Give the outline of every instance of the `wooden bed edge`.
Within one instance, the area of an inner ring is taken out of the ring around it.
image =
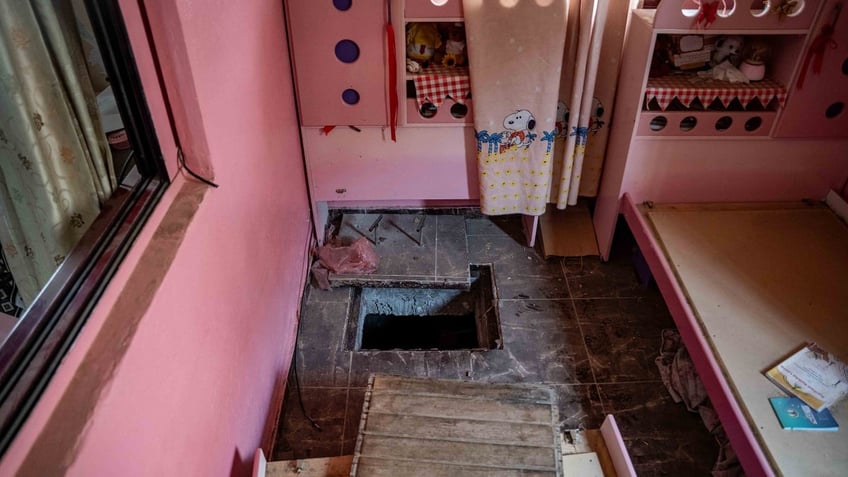
[[[842,221],[848,224],[848,203],[836,191],[832,190],[826,195],[825,202],[836,215],[842,219]]]
[[[751,430],[746,418],[725,378],[721,368],[712,353],[711,348],[703,334],[698,320],[688,303],[687,299],[650,227],[629,194],[625,193],[621,202],[621,211],[651,271],[703,383],[718,416],[747,476],[752,477],[766,476],[771,477],[775,476],[768,458],[761,448],[757,438]]]

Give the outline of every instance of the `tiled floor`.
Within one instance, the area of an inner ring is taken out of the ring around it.
[[[606,414],[615,414],[638,475],[708,475],[719,449],[696,415],[670,400],[653,360],[658,355],[662,329],[675,326],[657,290],[640,286],[631,263],[628,237],[619,238],[611,261],[602,264],[598,258],[544,259],[538,251],[522,246],[519,221],[472,216],[465,218],[468,259],[470,263],[493,263],[505,349],[486,351],[350,351],[345,348],[345,332],[351,293],[347,287],[327,292],[309,289],[297,349],[296,361],[305,411],[322,427],[318,432],[304,417],[296,397],[296,388],[290,378],[273,455],[274,460],[341,455],[353,453],[368,374],[382,373],[480,381],[546,383],[557,392],[562,429],[598,428]],[[428,225],[439,220],[428,217]]]

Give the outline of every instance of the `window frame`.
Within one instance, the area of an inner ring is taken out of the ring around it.
[[[103,206],[101,212],[35,300],[19,319],[18,323],[0,348],[0,455],[4,454],[32,410],[109,283],[114,274],[169,184],[168,174],[145,95],[118,0],[85,0],[85,4],[132,148],[136,166],[142,178],[130,189],[119,185],[114,194]]]

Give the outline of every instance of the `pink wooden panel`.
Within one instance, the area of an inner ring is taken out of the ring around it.
[[[387,139],[388,132],[380,128],[362,128],[360,132],[345,128],[337,128],[328,135],[322,135],[319,129],[303,128],[302,132],[313,201],[378,201],[466,199],[476,199],[479,194],[476,157],[476,144],[473,131],[471,127],[429,128],[404,127],[397,131],[397,143]]]
[[[637,136],[658,137],[699,137],[710,136],[721,137],[738,136],[745,137],[768,136],[777,113],[768,111],[758,112],[731,112],[703,111],[675,112],[652,111],[641,113],[638,120],[637,129]],[[665,118],[667,122],[665,127],[659,130],[653,130],[650,123],[661,117]],[[730,126],[722,130],[716,128],[717,122],[723,118],[730,118]],[[693,128],[689,118],[694,118],[695,122]],[[683,129],[684,124],[692,128],[688,130]]]
[[[745,472],[749,477],[774,475],[765,456],[748,424],[744,414],[736,400],[732,391],[702,331],[698,320],[689,306],[685,295],[651,230],[628,194],[622,198],[622,211],[647,262],[666,303],[719,418]]]
[[[763,10],[751,12],[752,5],[763,3],[759,0],[726,0],[728,7],[728,16],[718,16],[717,20],[704,32],[731,30],[802,30],[810,27],[822,0],[798,0],[805,5],[797,15],[781,18],[769,12],[759,16],[754,16]],[[698,7],[695,0],[668,0],[660,3],[656,13],[654,27],[659,30],[695,30],[695,17]]]
[[[302,124],[306,126],[345,125],[387,125],[387,91],[385,65],[386,61],[386,4],[381,1],[353,1],[350,9],[343,11],[336,9],[330,0],[317,1],[298,1],[286,2],[289,13],[289,25],[295,63],[295,71]],[[360,56],[354,63],[345,63],[336,58],[335,51],[336,43],[345,39],[353,41],[359,46]],[[355,105],[346,104],[342,99],[342,93],[347,89],[354,89],[360,94],[360,102]]]
[[[746,140],[717,141],[713,138],[706,139],[674,140],[637,139],[633,141],[620,193],[629,192],[635,201],[684,202],[780,201],[784,200],[823,199],[830,189],[838,189],[848,176],[848,141]]]
[[[442,5],[435,5],[432,0],[406,0],[404,12],[406,18],[461,18],[463,15],[462,0],[440,0],[446,2]],[[439,4],[439,0],[435,1]]]
[[[412,98],[407,98],[406,102],[407,120],[407,124],[440,126],[453,125],[469,125],[473,124],[473,107],[471,98],[466,100],[465,104],[468,108],[466,116],[459,118],[454,117],[450,111],[451,107],[456,103],[450,100],[445,101],[437,110],[436,114],[430,118],[426,118],[420,114],[416,100]]]
[[[824,48],[822,71],[816,75],[809,66],[802,88],[798,88],[797,81],[790,95],[776,130],[776,135],[782,137],[848,137],[848,70],[848,11],[843,11],[838,20],[834,36],[835,44]],[[844,2],[840,0],[831,0],[824,7],[817,25],[813,30],[811,37],[816,38],[819,34],[823,25],[833,22],[833,9],[835,4]],[[838,108],[837,104],[842,104],[841,112],[830,118],[826,115],[828,108]]]

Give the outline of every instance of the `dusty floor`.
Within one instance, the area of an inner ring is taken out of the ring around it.
[[[368,375],[373,372],[477,381],[545,383],[556,390],[562,429],[598,428],[606,414],[615,414],[638,475],[708,475],[719,450],[698,417],[670,399],[654,363],[659,351],[661,331],[675,326],[657,289],[642,287],[638,282],[631,260],[632,241],[627,235],[617,239],[611,260],[602,264],[598,258],[544,259],[538,251],[521,245],[518,220],[465,216],[465,233],[457,233],[456,216],[431,216],[426,220],[433,229],[433,243],[471,263],[492,263],[498,292],[504,349],[485,351],[349,351],[346,345],[346,323],[352,295],[350,288],[338,288],[328,292],[308,288],[297,348],[296,361],[304,408],[322,429],[316,431],[303,416],[290,375],[272,460],[352,454],[354,448]],[[467,248],[455,244],[464,240]]]

